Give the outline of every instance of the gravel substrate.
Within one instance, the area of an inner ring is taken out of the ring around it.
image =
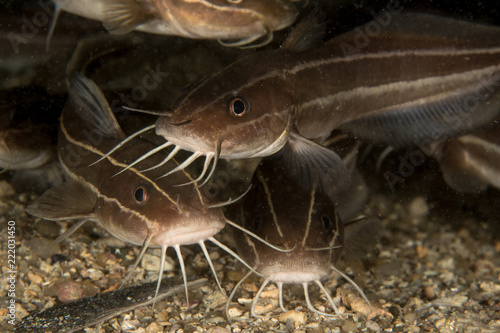
[[[461,206],[453,208],[439,204],[434,209],[428,202],[433,200],[420,195],[407,195],[403,193],[396,194],[373,193],[365,211],[366,215],[378,215],[381,220],[380,241],[375,249],[356,259],[339,263],[338,267],[351,276],[367,295],[372,305],[372,312],[354,289],[344,280],[333,274],[325,284],[342,312],[347,314],[344,318],[320,316],[308,310],[300,286],[285,287],[284,299],[288,312],[282,313],[278,305],[276,286],[269,286],[263,294],[255,312],[263,314],[263,318],[252,318],[249,314],[251,300],[259,286],[260,280],[256,277],[240,287],[229,309],[231,324],[227,319],[224,309],[226,301],[218,289],[199,248],[186,246],[183,250],[189,279],[205,277],[209,279],[209,283],[190,292],[190,309],[186,307],[184,292],[156,304],[154,318],[151,306],[144,306],[109,320],[96,327],[86,328],[86,332],[293,332],[347,332],[351,331],[386,332],[498,332],[500,328],[500,242],[498,238],[499,220],[482,216]],[[61,303],[117,288],[138,253],[138,248],[125,245],[110,236],[99,227],[90,223],[65,242],[55,245],[51,241],[70,224],[36,220],[23,211],[34,195],[16,193],[6,180],[0,183],[2,247],[1,258],[3,276],[1,297],[6,298],[9,287],[5,282],[7,275],[7,221],[16,221],[16,316],[21,318],[33,311],[39,311]],[[212,247],[211,254],[223,286],[229,293],[246,270],[231,257]],[[157,276],[158,251],[148,250],[149,254],[133,276],[131,283],[137,284],[155,281]],[[317,309],[332,313],[325,298],[313,286],[310,298]],[[173,253],[169,253],[171,265],[166,276],[178,279],[181,275]],[[13,329],[8,323],[8,309],[1,308],[2,331]],[[230,233],[224,232],[219,236],[224,243],[231,244]],[[497,202],[493,191],[492,202]]]

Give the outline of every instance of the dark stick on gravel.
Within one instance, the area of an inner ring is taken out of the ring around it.
[[[70,333],[108,320],[125,312],[130,311],[140,306],[145,306],[153,303],[157,282],[154,282],[109,292],[101,293],[92,297],[84,298],[74,302],[56,306],[40,312],[33,313],[25,317],[16,327],[15,332],[59,332]],[[184,291],[184,285],[176,281],[174,282],[165,280],[162,281],[156,302]],[[207,279],[200,279],[187,283],[189,289],[200,286],[206,283]]]

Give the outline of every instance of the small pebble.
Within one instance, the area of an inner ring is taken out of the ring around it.
[[[86,280],[81,282],[70,282],[64,283],[59,286],[57,290],[57,296],[60,301],[64,303],[75,301],[82,298],[96,295],[100,291],[98,287],[94,286],[89,280]]]
[[[265,314],[265,313],[273,311],[275,309],[275,305],[270,301],[265,302],[267,301],[261,300],[263,301],[259,301],[255,308],[255,313],[258,315]]]
[[[242,305],[248,304],[252,303],[253,299],[249,298],[238,298],[238,303]]]
[[[218,289],[206,295],[205,296],[202,300],[202,302],[207,308],[214,309],[226,304],[227,300],[227,299]]]
[[[81,285],[77,283],[71,282],[70,282],[60,285],[57,291],[57,296],[60,301],[64,303],[75,301],[81,298],[82,298],[83,293],[83,289]]]
[[[154,271],[158,272],[160,268],[160,261],[161,263],[160,257],[146,253],[143,257],[140,264],[143,269],[150,271]],[[172,271],[176,268],[168,257],[165,261],[164,267],[164,271]]]
[[[265,298],[278,298],[279,294],[279,290],[277,289],[271,289],[269,290],[265,290],[261,293],[260,297]]]
[[[212,324],[218,324],[225,323],[226,321],[223,317],[217,316],[219,317],[216,317],[205,319],[206,322]]]
[[[229,317],[237,317],[241,316],[243,312],[241,308],[236,306],[233,306],[228,309],[228,313]]]
[[[163,331],[163,327],[157,323],[155,322],[154,322],[150,324],[146,327],[146,332],[149,333],[162,333]]]
[[[208,333],[231,333],[231,331],[229,329],[220,327],[212,327],[205,331]]]
[[[435,299],[437,295],[436,296],[436,291],[434,287],[430,286],[426,286],[424,289],[424,293],[426,298],[430,300]]]
[[[346,320],[346,321],[341,327],[343,331],[348,332],[357,332],[358,330],[358,324],[354,322],[351,320]]]
[[[285,323],[289,320],[293,322],[293,323],[297,323],[301,325],[305,324],[307,317],[305,313],[304,312],[300,312],[293,310],[280,314],[279,319],[279,321]]]
[[[411,312],[404,315],[404,319],[405,323],[410,324],[415,324],[417,320],[417,314],[415,312]]]
[[[342,301],[350,308],[355,312],[360,313],[367,317],[372,316],[371,312],[375,309],[370,309],[370,305],[360,296],[356,290],[351,289],[351,286],[347,286],[344,288],[339,288],[339,291],[342,297]]]
[[[42,277],[31,272],[28,272],[28,279],[32,282],[39,285],[43,283],[43,277]]]
[[[429,212],[429,208],[427,203],[424,197],[417,197],[412,200],[408,206],[408,211],[411,218],[419,220],[423,219],[428,213]]]
[[[0,181],[0,197],[4,197],[13,196],[17,193],[16,192],[13,186],[8,182],[4,180]],[[0,171],[2,171],[1,169]]]
[[[432,300],[432,305],[436,306],[455,307],[461,307],[467,302],[468,298],[467,296],[463,296],[458,295],[451,297],[447,298],[447,297],[437,299],[433,301]]]
[[[437,267],[440,269],[444,270],[453,271],[455,268],[455,263],[453,257],[449,257],[438,261],[437,263]]]
[[[500,284],[496,283],[495,283],[492,281],[482,281],[479,286],[483,291],[491,293],[499,293],[500,291]]]
[[[381,328],[379,324],[371,320],[368,320],[366,323],[366,328],[372,331],[373,332],[381,332]]]
[[[417,258],[422,259],[428,252],[428,248],[424,246],[417,246],[416,248]]]
[[[494,271],[495,267],[495,265],[489,260],[481,259],[477,259],[474,264],[474,268],[475,272],[481,276],[483,276],[490,273]]]

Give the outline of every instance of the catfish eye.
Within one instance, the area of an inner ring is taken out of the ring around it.
[[[133,190],[132,197],[133,195],[133,199],[136,204],[143,205],[148,201],[149,197],[148,192],[145,186],[143,185],[139,185]]]
[[[331,226],[331,221],[329,217],[330,216],[325,215],[324,214],[321,218],[323,224],[323,228],[326,230],[329,230]]]
[[[231,115],[239,117],[243,116],[249,110],[250,106],[247,100],[243,98],[239,97],[235,97],[230,101],[229,106],[230,111]]]

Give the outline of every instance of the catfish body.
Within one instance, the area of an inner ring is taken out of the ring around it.
[[[37,168],[51,161],[55,160],[55,145],[51,136],[53,131],[49,125],[39,124],[33,124],[23,123],[22,127],[5,125],[0,128],[0,169],[14,170],[25,169],[32,169]]]
[[[122,150],[112,155],[105,155],[108,150],[122,140],[125,136],[117,122],[101,90],[90,80],[79,74],[71,81],[69,99],[62,113],[58,144],[58,153],[60,162],[67,179],[64,183],[47,191],[34,203],[27,208],[27,212],[35,216],[51,220],[81,220],[58,239],[66,238],[87,220],[96,221],[114,236],[128,243],[143,246],[129,277],[141,259],[148,247],[161,247],[160,273],[157,290],[158,293],[164,265],[167,247],[173,247],[177,252],[185,283],[187,278],[179,245],[199,244],[207,256],[204,240],[210,240],[219,244],[212,236],[219,232],[225,226],[225,218],[220,208],[210,208],[199,190],[194,186],[172,186],[194,180],[185,170],[171,178],[157,178],[163,173],[156,169],[140,172],[134,168],[123,170],[127,164],[133,161],[145,150],[155,148],[153,144],[139,138],[132,141]],[[137,165],[142,170],[163,161],[167,154],[163,152]],[[179,163],[172,159],[165,163],[173,167]]]
[[[439,163],[444,179],[449,186],[455,190],[464,193],[477,193],[486,190],[489,185],[500,189],[500,125],[497,121],[492,124],[472,133],[443,141],[432,145],[433,155]]]
[[[4,91],[1,96],[2,100],[2,105],[0,105],[0,174],[2,169],[9,170],[18,170],[35,169],[53,162],[57,159],[55,137],[57,134],[57,116],[43,109],[41,105],[47,102],[48,96],[44,95],[40,95],[36,89],[28,91],[20,90],[13,93]],[[53,98],[49,100],[53,103]]]
[[[229,43],[228,45],[240,46],[248,44],[264,36],[272,37],[272,32],[286,27],[292,24],[298,13],[294,6],[285,1],[277,0],[268,1],[256,0],[237,1],[215,0],[198,0],[194,1],[176,0],[148,0],[144,1],[126,0],[105,1],[101,0],[73,1],[55,0],[56,4],[63,10],[92,19],[102,21],[107,29],[115,33],[125,33],[135,29],[140,31],[158,34],[173,35],[191,38],[231,40],[239,40],[233,44]]]
[[[218,148],[220,158],[246,158],[272,155],[285,147],[285,156],[294,169],[300,170],[297,179],[315,170],[322,175],[329,174],[341,186],[347,174],[336,155],[321,148],[310,140],[326,138],[332,130],[341,127],[350,131],[357,137],[397,146],[419,143],[439,135],[453,136],[480,127],[495,118],[500,108],[500,90],[495,88],[500,84],[500,28],[480,25],[423,14],[402,14],[393,16],[391,21],[365,47],[352,49],[357,30],[339,36],[317,47],[308,48],[299,30],[294,41],[288,40],[282,49],[263,52],[243,58],[203,81],[179,99],[168,116],[160,117],[155,132],[183,149],[208,155]],[[474,108],[467,108],[468,103],[472,103]],[[306,26],[305,33],[312,30]]]
[[[334,204],[329,197],[312,189],[308,190],[299,187],[295,181],[286,176],[279,162],[265,161],[259,165],[254,178],[252,189],[239,203],[235,204],[239,223],[247,229],[263,237],[273,244],[280,244],[284,248],[295,250],[288,252],[278,252],[239,232],[237,242],[240,255],[253,267],[265,277],[286,283],[302,283],[305,274],[309,280],[320,280],[326,277],[330,271],[329,263],[333,263],[338,259],[343,243],[343,225],[338,215]],[[320,248],[325,250],[314,250]]]
[[[315,309],[309,300],[308,285],[315,282],[324,293],[338,315],[337,307],[322,284],[333,269],[345,277],[334,265],[344,251],[344,226],[338,214],[334,203],[328,196],[316,190],[314,186],[308,190],[303,188],[285,172],[282,161],[272,159],[263,161],[259,166],[254,177],[252,189],[241,201],[228,208],[230,216],[244,228],[272,244],[291,250],[286,252],[277,251],[239,231],[235,231],[235,237],[239,254],[264,280],[252,303],[251,315],[256,316],[255,309],[259,296],[269,282],[273,282],[278,285],[280,296],[279,300],[281,309],[286,312],[282,299],[282,288],[284,284],[302,284],[309,310],[321,314],[326,314]],[[234,294],[244,279],[234,288]]]
[[[90,165],[100,158],[124,136],[102,94],[91,81],[83,78],[74,82],[70,94],[71,98],[62,115],[58,144],[59,158],[69,180],[77,183],[79,187],[86,188],[90,197],[95,197],[95,207],[88,211],[89,215],[94,214],[106,229],[122,240],[141,246],[148,235],[154,235],[149,246],[160,246],[167,243],[176,244],[176,229],[184,229],[203,230],[203,225],[215,224],[220,231],[224,224],[221,210],[207,208],[199,191],[192,187],[180,187],[172,188],[172,185],[193,180],[187,173],[180,173],[173,179],[155,179],[162,174],[156,169],[146,173],[139,173],[135,168],[119,173],[126,164],[134,160],[136,156],[146,149],[151,149],[154,145],[140,139],[133,141],[126,149],[122,150],[98,163]],[[144,169],[161,161],[166,155],[154,157],[146,163],[139,164],[138,168]],[[176,165],[175,161],[171,161],[169,165]]]

